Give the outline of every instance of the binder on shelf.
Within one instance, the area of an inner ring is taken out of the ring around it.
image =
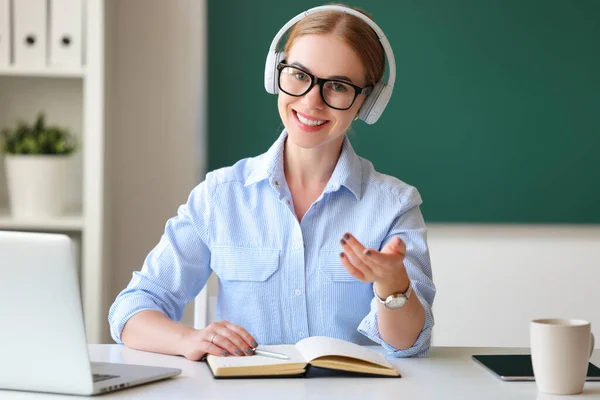
[[[10,50],[11,46],[10,44],[11,40],[10,37],[10,0],[0,0],[0,68],[4,68],[10,66]]]
[[[42,68],[46,66],[47,62],[47,0],[20,0],[12,2],[13,10],[13,38],[14,66],[18,68],[31,69]]]
[[[49,56],[50,66],[70,68],[77,68],[82,66],[82,54],[83,10],[83,0],[50,0],[50,16],[49,20],[50,26]]]

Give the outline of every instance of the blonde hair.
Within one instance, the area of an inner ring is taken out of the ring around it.
[[[304,18],[294,25],[289,34],[284,49],[286,56],[295,42],[302,36],[315,34],[319,35],[332,34],[338,36],[353,49],[361,60],[366,71],[366,86],[373,85],[382,79],[385,67],[385,52],[374,30],[363,20],[353,15],[339,11],[323,11],[312,14]],[[330,5],[335,5],[354,9],[371,19],[370,15],[358,8],[335,3]]]

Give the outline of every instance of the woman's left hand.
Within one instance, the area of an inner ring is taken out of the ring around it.
[[[409,282],[407,274],[404,265],[404,260],[406,253],[406,244],[398,237],[394,237],[381,251],[365,248],[351,233],[346,233],[340,241],[343,251],[340,255],[341,261],[348,272],[357,279],[363,282],[374,282],[379,286],[394,288],[399,291],[408,286]]]

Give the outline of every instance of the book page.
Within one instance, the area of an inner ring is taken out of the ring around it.
[[[373,351],[364,347],[344,340],[320,336],[315,336],[304,339],[295,344],[296,347],[304,358],[308,363],[317,358],[327,356],[338,356],[353,358],[366,361],[378,365],[388,368],[394,368],[386,359],[384,355]]]
[[[211,355],[207,356],[207,361],[213,366],[220,368],[245,367],[260,366],[294,364],[301,363],[305,364],[306,362],[294,345],[262,345],[257,349],[281,353],[291,357],[287,360],[256,355],[239,357],[235,356],[220,357]]]

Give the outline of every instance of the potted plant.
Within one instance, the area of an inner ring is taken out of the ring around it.
[[[6,169],[11,213],[14,217],[23,218],[35,218],[61,215],[64,211],[66,182],[66,169],[68,158],[78,147],[74,136],[68,129],[56,126],[46,125],[44,113],[39,113],[34,124],[29,124],[20,120],[14,129],[4,128],[0,135],[2,149],[5,154],[5,165]]]

